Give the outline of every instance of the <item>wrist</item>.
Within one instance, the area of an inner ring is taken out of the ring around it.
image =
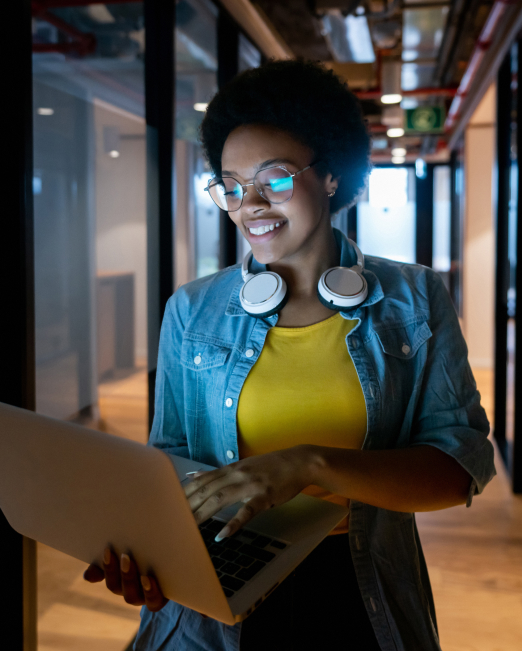
[[[302,444],[297,446],[296,446],[304,463],[304,471],[309,484],[320,485],[320,479],[326,466],[326,459],[321,446],[310,444]]]

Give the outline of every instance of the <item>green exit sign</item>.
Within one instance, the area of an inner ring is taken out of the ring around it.
[[[423,106],[412,109],[405,110],[405,132],[426,133],[442,133],[444,129],[445,113],[444,108],[440,107]]]

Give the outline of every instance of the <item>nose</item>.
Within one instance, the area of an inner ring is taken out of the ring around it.
[[[259,214],[259,212],[263,212],[270,209],[271,205],[269,201],[260,195],[255,186],[251,185],[244,189],[244,193],[241,211],[247,214]]]

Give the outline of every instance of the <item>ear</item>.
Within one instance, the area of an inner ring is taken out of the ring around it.
[[[325,178],[325,188],[327,193],[335,192],[338,188],[340,182],[341,176],[338,176],[334,178],[331,173],[328,173]]]

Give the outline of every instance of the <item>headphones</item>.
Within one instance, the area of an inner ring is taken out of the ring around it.
[[[321,276],[318,283],[317,294],[321,303],[330,309],[338,311],[357,306],[366,299],[368,292],[367,282],[362,273],[364,266],[364,256],[353,240],[348,240],[357,253],[357,264],[351,267],[343,267],[339,266],[328,269]],[[242,277],[244,282],[239,295],[241,305],[247,314],[254,317],[261,318],[270,316],[280,311],[288,300],[287,284],[279,274],[269,271],[263,271],[253,275],[249,270],[253,254],[251,250],[245,257],[241,269]]]

